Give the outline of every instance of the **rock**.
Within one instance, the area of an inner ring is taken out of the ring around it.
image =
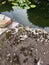
[[[48,31],[47,33],[44,29],[44,34],[48,35]]]
[[[24,40],[29,37],[26,35],[20,35],[20,40]]]
[[[11,25],[11,20],[0,20],[0,27],[4,27],[3,28],[9,25],[10,23]]]
[[[18,28],[19,24],[18,22],[12,22],[12,24],[8,27],[11,28],[15,28],[17,26]]]
[[[43,34],[45,32],[43,30],[39,29],[35,29],[35,33]]]
[[[27,26],[26,26],[25,30],[28,31],[32,32],[33,30],[33,28],[31,28]]]
[[[10,54],[7,54],[7,58],[8,57],[12,54],[8,53]]]
[[[14,30],[12,34],[14,34],[18,33],[18,28],[14,28],[16,29],[12,29]]]
[[[38,31],[37,33],[35,29],[33,32],[33,34],[38,36],[39,35]]]
[[[41,58],[37,63],[37,65],[41,65]]]
[[[12,23],[12,22],[11,18],[8,17],[4,15],[0,14],[0,27],[5,27]]]

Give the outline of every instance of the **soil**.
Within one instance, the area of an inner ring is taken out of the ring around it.
[[[46,37],[49,36],[49,34],[42,34],[38,36],[37,36],[30,32],[24,30],[19,30],[19,32],[15,34],[12,34],[14,30],[10,29],[10,31],[6,32],[0,36],[0,65],[49,65],[49,39]],[[20,35],[25,35],[29,36],[25,39],[24,40],[20,39]],[[40,37],[43,36],[43,38]],[[23,34],[22,32],[23,31]],[[44,39],[44,40],[43,41],[43,39]]]

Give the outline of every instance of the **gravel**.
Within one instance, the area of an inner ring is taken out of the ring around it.
[[[19,24],[20,25],[13,27],[15,28],[8,28],[8,30],[0,36],[0,65],[49,65],[49,33],[44,30],[40,29],[34,29],[30,27],[26,26],[27,27],[23,27],[23,26]]]

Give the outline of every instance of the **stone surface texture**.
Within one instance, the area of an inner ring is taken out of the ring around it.
[[[8,17],[4,15],[0,14],[0,27],[5,27],[12,23],[12,22],[11,18]]]

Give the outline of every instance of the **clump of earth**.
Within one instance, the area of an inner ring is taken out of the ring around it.
[[[23,25],[19,25],[14,28],[10,28],[4,33],[0,36],[0,65],[49,65],[49,33],[43,30],[39,29],[34,29],[30,27],[26,26],[26,27],[21,26]]]

